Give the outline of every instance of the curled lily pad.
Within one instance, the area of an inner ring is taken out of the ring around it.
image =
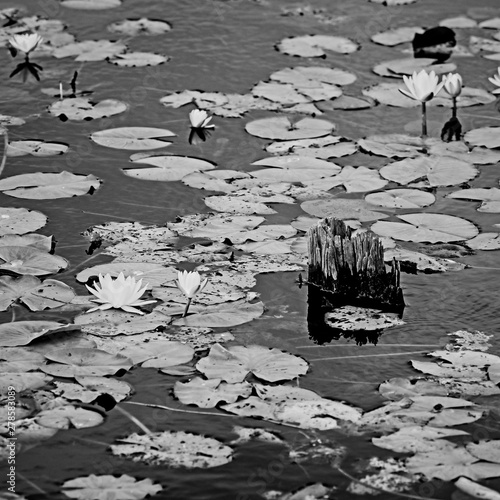
[[[74,329],[74,326],[60,323],[53,321],[20,321],[16,322],[6,323],[0,325],[0,347],[10,347],[23,346],[28,344],[34,340],[46,335],[62,331]]]
[[[29,232],[38,230],[45,225],[47,221],[47,217],[40,212],[23,208],[18,208],[0,207],[0,236],[7,235],[21,235]]]
[[[172,142],[165,141],[164,138],[175,136],[170,130],[150,127],[121,127],[97,131],[90,136],[93,141],[102,146],[118,149],[133,150],[145,150],[161,148],[170,145]]]
[[[68,261],[62,257],[56,256],[29,246],[4,246],[0,248],[0,269],[12,272],[18,274],[29,274],[39,276],[57,273],[68,266]]]
[[[326,120],[310,118],[304,118],[296,122],[291,121],[289,117],[274,117],[255,120],[250,122],[245,126],[245,130],[250,134],[259,137],[269,139],[289,140],[321,137],[330,134],[334,128],[334,124]]]

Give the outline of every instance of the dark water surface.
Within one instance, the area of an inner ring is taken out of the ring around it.
[[[105,30],[108,24],[128,18],[147,17],[169,21],[174,29],[159,37],[135,37],[126,41],[131,50],[148,51],[170,55],[171,61],[155,68],[121,68],[102,62],[80,64],[68,59],[33,58],[45,68],[42,84],[9,81],[12,62],[7,50],[0,51],[0,80],[10,88],[28,91],[22,98],[5,100],[0,93],[0,113],[32,117],[23,127],[9,127],[10,138],[62,141],[72,148],[65,156],[45,158],[9,158],[3,177],[34,171],[94,174],[105,182],[93,196],[54,200],[21,200],[0,194],[1,206],[38,209],[49,217],[49,222],[40,232],[57,238],[57,254],[70,260],[70,271],[60,278],[81,293],[85,290],[73,277],[81,269],[110,259],[98,256],[86,265],[88,242],[80,235],[87,227],[109,221],[135,221],[161,225],[177,216],[209,211],[202,201],[207,192],[186,187],[181,183],[146,182],[124,176],[120,169],[128,166],[130,152],[105,148],[90,142],[89,135],[97,130],[123,126],[167,127],[179,136],[167,152],[195,156],[216,162],[219,168],[246,170],[251,162],[269,155],[261,149],[268,142],[248,135],[243,128],[248,121],[272,115],[268,112],[251,112],[241,119],[214,118],[217,127],[210,141],[196,146],[188,144],[188,108],[164,108],[158,100],[170,91],[197,90],[245,93],[260,80],[266,80],[273,71],[295,65],[315,65],[314,61],[282,55],[273,48],[282,38],[306,34],[332,34],[352,37],[362,44],[362,50],[350,55],[328,54],[327,64],[354,72],[359,79],[347,89],[349,94],[358,95],[362,88],[383,80],[370,71],[375,63],[401,57],[399,49],[379,46],[369,42],[370,36],[393,26],[435,26],[442,18],[466,14],[469,7],[480,20],[500,14],[498,0],[444,0],[421,0],[408,6],[386,7],[363,0],[290,2],[284,0],[254,1],[204,1],[124,0],[123,7],[100,11],[77,11],[46,2],[1,0],[0,8],[24,5],[30,14],[43,14],[64,21],[78,40],[116,38]],[[300,382],[302,387],[315,390],[323,396],[343,400],[368,410],[383,403],[375,388],[390,377],[416,375],[407,362],[446,342],[446,334],[460,329],[479,330],[495,335],[491,352],[499,354],[498,321],[500,263],[499,252],[480,252],[461,260],[475,267],[459,273],[401,276],[407,305],[404,315],[406,325],[386,331],[377,345],[357,346],[345,339],[320,346],[310,339],[307,327],[307,289],[296,287],[297,272],[258,276],[257,289],[268,309],[262,318],[232,330],[238,342],[268,345],[299,354],[311,361],[311,370]],[[148,466],[111,456],[105,445],[138,429],[126,417],[112,410],[103,426],[82,430],[63,431],[19,457],[17,472],[48,493],[45,497],[19,476],[17,491],[33,499],[65,499],[59,491],[61,482],[87,474],[126,474],[158,480],[165,488],[155,499],[187,500],[257,498],[267,489],[288,491],[316,481],[344,489],[349,481],[328,465],[298,467],[282,459],[282,447],[253,442],[240,447],[232,464],[205,470],[182,470]],[[105,120],[63,123],[45,111],[53,99],[40,93],[40,87],[57,87],[59,80],[69,81],[74,70],[79,70],[79,89],[92,88],[97,99],[116,98],[129,103],[129,111]],[[228,442],[232,424],[274,428],[291,442],[301,438],[297,430],[252,420],[156,411],[147,408],[127,406],[152,430],[180,430],[207,434]],[[337,134],[355,139],[376,133],[398,132],[419,117],[418,110],[381,106],[363,111],[326,111],[323,117],[337,123]],[[137,389],[133,400],[176,405],[170,394],[175,379],[150,369],[136,369],[123,377]],[[500,220],[497,214],[477,213],[477,203],[442,199],[451,189],[439,189],[436,204],[424,210],[461,216],[473,221],[486,232]],[[491,88],[486,78],[496,73],[497,63],[480,57],[453,58],[468,87]],[[394,455],[371,446],[367,437],[349,438],[333,432],[324,433],[329,439],[349,447],[346,469],[362,457]],[[460,111],[464,130],[498,123],[500,117],[494,104]],[[339,24],[322,24],[312,17],[281,17],[281,8],[306,5],[326,9],[331,17],[339,17]],[[498,185],[498,166],[480,166],[481,176],[470,184],[474,187]],[[337,161],[342,164],[377,166],[385,164],[383,159],[360,154]],[[267,218],[271,222],[285,222],[302,213],[298,206],[281,206],[277,215]],[[448,112],[442,108],[429,109],[430,131],[434,134]],[[434,498],[450,498],[450,488],[437,484]],[[344,492],[334,498],[362,498]],[[457,30],[459,42],[465,43],[467,37]],[[4,312],[0,319],[10,321],[10,315]],[[404,348],[392,344],[416,344]]]

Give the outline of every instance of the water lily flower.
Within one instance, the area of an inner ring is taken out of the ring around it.
[[[148,283],[142,288],[142,279],[138,281],[132,276],[125,277],[122,271],[114,280],[109,273],[105,275],[99,274],[99,284],[95,283],[95,289],[86,285],[87,289],[98,298],[91,300],[102,304],[86,312],[92,312],[98,310],[105,310],[113,308],[120,309],[130,313],[145,314],[133,306],[141,306],[156,302],[156,300],[142,301],[139,300],[148,287]]]
[[[429,73],[422,69],[419,73],[415,71],[411,77],[403,76],[403,79],[407,89],[399,89],[400,92],[409,98],[420,101],[422,104],[422,139],[426,138],[427,134],[426,107],[426,102],[430,101],[442,89],[444,82],[439,83],[439,78],[433,70]]]
[[[17,50],[22,52],[28,55],[32,51],[42,42],[43,38],[39,35],[35,33],[29,33],[27,34],[17,34],[12,36],[8,41],[11,46]]]
[[[453,98],[459,96],[462,90],[462,78],[460,74],[456,73],[449,73],[443,77],[443,82],[445,91]]]
[[[214,128],[214,125],[209,123],[211,121],[212,117],[208,115],[208,113],[204,110],[197,109],[193,109],[189,114],[189,118],[192,128],[198,129],[203,128]]]
[[[500,67],[498,67],[497,72],[493,77],[489,77],[488,80],[492,83],[498,87],[500,87]],[[494,94],[500,94],[500,88],[498,88],[494,90],[491,92]]]
[[[419,73],[415,71],[411,77],[403,75],[403,79],[407,89],[399,89],[400,92],[412,99],[422,102],[428,102],[440,91],[444,84],[444,82],[439,83],[439,78],[433,70],[429,73],[422,69]]]
[[[176,280],[176,284],[180,291],[186,296],[188,300],[183,316],[184,317],[186,316],[191,302],[195,295],[202,291],[208,282],[208,278],[202,281],[200,274],[196,271],[191,272],[183,271],[178,271],[178,279]]]

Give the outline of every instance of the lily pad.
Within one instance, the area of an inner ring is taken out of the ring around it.
[[[297,66],[295,67],[282,69],[275,72],[270,75],[269,79],[292,84],[298,87],[307,86],[312,86],[313,83],[319,82],[342,86],[353,83],[356,79],[356,75],[348,71],[342,69],[319,66]]]
[[[373,69],[374,73],[385,77],[402,78],[403,75],[412,75],[415,71],[419,72],[423,69],[429,72],[432,70],[437,74],[445,74],[456,70],[456,65],[452,63],[436,64],[437,60],[432,58],[402,58],[383,62],[376,65]]]
[[[66,429],[73,428],[80,429],[98,426],[104,421],[104,417],[98,412],[68,405],[66,406],[59,406],[51,409],[43,410],[35,416],[35,422],[44,427],[59,429]]]
[[[101,181],[93,175],[80,175],[65,171],[58,173],[43,173],[39,172],[35,173],[17,175],[0,180],[0,190],[11,197],[30,199],[49,199],[66,198],[91,194],[100,187]]]
[[[308,369],[308,363],[300,357],[285,353],[277,349],[255,345],[247,346],[235,346],[227,349],[216,343],[210,350],[209,355],[198,362],[195,368],[211,379],[221,379],[230,383],[238,383],[243,382],[247,375],[251,373],[261,379],[271,382],[293,379],[306,373]]]
[[[405,185],[421,179],[427,179],[430,187],[449,186],[460,184],[469,181],[479,174],[477,169],[469,163],[452,157],[442,156],[427,156],[429,157],[409,158],[392,163],[380,169],[380,174],[383,178]]]
[[[229,403],[233,403],[240,397],[246,397],[250,395],[252,391],[252,386],[247,382],[232,384],[223,382],[219,379],[214,379],[204,380],[199,377],[196,377],[188,382],[176,382],[174,386],[174,395],[184,404],[193,404],[199,407],[206,408],[212,408],[222,402]]]
[[[212,170],[217,166],[208,161],[192,157],[171,155],[169,156],[164,155],[154,156],[143,156],[139,154],[139,156],[134,155],[130,158],[133,163],[153,165],[153,167],[137,168],[127,168],[122,171],[128,176],[142,180],[171,182],[180,180],[185,176],[194,172]]]
[[[143,462],[154,465],[166,465],[172,467],[199,468],[207,468],[220,466],[232,461],[233,450],[216,439],[196,434],[179,431],[164,431],[144,435],[132,434],[120,440],[121,444],[111,445],[111,450],[114,455],[129,458],[137,462]]]
[[[375,193],[371,193],[365,196],[365,201],[371,204],[389,208],[415,209],[431,205],[435,202],[435,197],[433,194],[423,191],[415,189],[393,189]]]
[[[111,475],[96,475],[92,474],[85,477],[81,477],[67,481],[62,486],[62,491],[67,497],[82,500],[86,500],[90,498],[97,500],[107,500],[111,498],[114,500],[141,500],[146,497],[153,496],[164,488],[160,484],[154,484],[150,478],[138,480],[133,477],[123,474],[118,477]]]
[[[401,215],[397,217],[406,223],[379,221],[372,225],[371,230],[381,236],[388,236],[398,240],[436,243],[437,242],[453,242],[467,240],[479,235],[479,231],[475,225],[464,219],[457,217],[443,214],[427,213],[415,213],[413,214]]]
[[[118,7],[122,4],[122,0],[62,0],[61,5],[68,8],[87,10],[101,10]]]
[[[28,274],[39,276],[57,273],[68,266],[68,261],[62,257],[56,256],[29,246],[2,246],[0,249],[0,269],[23,275]]]
[[[124,52],[128,48],[124,44],[107,40],[86,40],[86,41],[71,43],[57,48],[52,51],[52,55],[57,58],[62,58],[76,56],[76,61],[102,61],[108,58]]]
[[[389,215],[371,210],[369,205],[362,200],[347,199],[341,198],[328,198],[324,199],[306,201],[301,204],[302,211],[320,218],[328,217],[333,214],[340,219],[355,219],[364,222],[388,217]]]
[[[0,236],[9,235],[20,235],[38,230],[45,225],[47,221],[47,217],[40,212],[23,208],[0,207]]]
[[[403,43],[407,43],[412,41],[416,33],[420,34],[425,30],[421,27],[413,26],[411,27],[404,27],[392,29],[376,34],[371,37],[371,40],[375,43],[386,46],[392,47]]]
[[[50,383],[53,378],[41,372],[35,372],[33,373],[2,373],[0,383],[0,395],[4,400],[7,396],[8,392],[12,392],[8,387],[15,387],[17,395],[26,390],[34,390],[39,389]]]
[[[65,284],[59,281],[50,279],[43,282],[34,276],[28,275],[16,279],[10,276],[0,276],[0,310],[5,310],[12,304],[18,301],[23,303],[33,311],[55,308],[69,302],[74,298],[75,294],[72,288]]]
[[[156,66],[164,63],[168,61],[170,57],[148,52],[127,52],[125,53],[120,53],[108,58],[108,62],[115,65],[125,67],[133,67]]]
[[[77,348],[73,348],[56,350],[45,354],[46,358],[54,362],[43,367],[44,372],[58,377],[69,378],[73,378],[79,376],[98,376],[113,375],[120,370],[129,370],[132,366],[132,361],[125,356],[118,354],[114,355],[102,350],[86,348]]]
[[[43,157],[63,154],[67,152],[68,146],[65,144],[54,142],[47,142],[39,140],[21,140],[19,141],[11,141],[8,146],[6,153],[8,157],[15,157],[29,155]]]
[[[49,108],[49,113],[54,116],[58,117],[63,121],[71,120],[78,121],[87,121],[119,114],[127,110],[127,105],[121,101],[113,99],[107,99],[94,104],[89,98],[79,97],[55,101]]]
[[[274,117],[255,120],[246,124],[245,129],[251,135],[262,138],[277,140],[290,140],[312,138],[320,137],[330,134],[336,126],[334,124],[326,120],[311,118],[304,118],[294,122],[288,117]]]
[[[93,133],[90,137],[93,141],[102,146],[118,149],[133,150],[147,150],[156,149],[168,146],[173,143],[164,140],[163,138],[177,135],[169,130],[165,129],[146,127],[121,127],[111,129],[101,130]]]
[[[386,134],[382,135],[372,135],[358,141],[359,147],[364,151],[371,154],[393,158],[403,158],[420,156],[426,146],[426,142],[419,137],[411,136],[403,134]]]
[[[125,381],[119,380],[113,378],[96,376],[83,376],[77,378],[78,384],[67,382],[54,382],[57,388],[52,391],[56,394],[61,396],[70,401],[76,400],[85,403],[91,403],[97,399],[100,395],[105,394],[111,395],[117,402],[121,401],[128,397],[133,391],[133,387]]]
[[[471,200],[478,200],[483,202],[478,209],[479,212],[494,213],[500,213],[500,188],[472,188],[470,189],[465,189],[450,193],[447,198]]]
[[[343,306],[325,314],[325,323],[330,327],[339,329],[343,331],[358,331],[362,330],[367,331],[384,329],[395,326],[399,326],[405,324],[398,314],[394,313],[384,312],[380,310],[360,307],[347,306]]]
[[[161,35],[171,30],[171,26],[167,21],[149,19],[142,17],[144,18],[128,19],[110,24],[107,28],[107,30],[113,33],[122,33],[129,36],[146,35]]]
[[[489,126],[475,129],[468,131],[464,136],[464,140],[469,144],[476,146],[483,146],[489,148],[500,148],[500,127],[495,127]]]
[[[477,236],[467,241],[467,246],[475,250],[500,250],[500,233],[482,233]]]
[[[389,182],[381,178],[377,170],[361,166],[357,167],[347,166],[343,167],[340,173],[319,182],[307,182],[307,185],[320,187],[322,186],[325,191],[337,186],[343,186],[347,193],[371,191],[385,187]]]
[[[34,340],[46,335],[62,331],[74,329],[74,326],[60,323],[53,321],[19,321],[0,324],[0,347],[10,347],[23,346],[28,344]]]
[[[307,35],[295,37],[287,38],[283,40],[278,44],[277,49],[281,52],[290,55],[304,57],[322,57],[326,56],[328,51],[344,54],[356,52],[360,47],[358,44],[347,38],[339,36],[319,35]]]

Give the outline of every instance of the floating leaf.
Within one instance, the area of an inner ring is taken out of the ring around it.
[[[293,37],[282,40],[277,47],[280,52],[291,55],[303,57],[322,57],[327,55],[326,51],[331,51],[344,54],[356,52],[360,47],[358,44],[347,38],[338,36],[318,35],[307,35],[305,36]]]
[[[500,127],[495,127],[489,126],[475,129],[468,131],[464,136],[464,140],[469,144],[477,146],[483,146],[489,148],[496,148],[500,147]]]
[[[52,380],[52,377],[40,372],[35,372],[33,373],[2,373],[0,383],[0,395],[4,400],[7,396],[8,392],[12,392],[8,387],[15,387],[17,395],[26,390],[34,390],[42,388]],[[0,325],[1,328],[4,325]]]
[[[426,146],[426,142],[419,137],[410,136],[402,134],[387,134],[383,135],[374,135],[358,141],[360,148],[368,153],[388,157],[403,158],[419,156],[421,155]]]
[[[362,330],[366,331],[375,330],[379,330],[395,326],[403,325],[405,322],[401,320],[398,314],[394,313],[384,312],[380,310],[360,307],[346,306],[342,306],[331,312],[326,313],[324,319],[326,324],[332,328],[336,328],[345,331],[357,331]]]
[[[82,97],[73,98],[65,99],[54,102],[49,108],[49,113],[59,118],[63,121],[70,120],[78,121],[89,120],[106,117],[118,114],[126,111],[127,105],[123,102],[113,99],[107,99],[94,104],[90,99]]]
[[[6,194],[17,198],[34,199],[53,199],[70,197],[91,194],[100,187],[101,180],[92,175],[79,175],[64,171],[59,173],[43,173],[39,172],[35,173],[17,175],[0,180],[0,190]]]
[[[140,365],[144,368],[157,368],[162,369],[183,364],[191,361],[194,355],[194,351],[191,346],[178,342],[166,341],[166,340],[161,343],[151,343],[156,346],[156,352]],[[126,350],[121,352],[128,356],[128,351]],[[162,347],[159,350],[158,347]]]
[[[247,382],[232,384],[225,383],[218,379],[214,379],[204,380],[199,377],[196,377],[188,382],[176,382],[174,386],[174,395],[184,404],[193,404],[199,407],[206,408],[212,408],[221,402],[229,403],[233,403],[240,397],[248,397],[252,391],[252,386]]]
[[[45,361],[43,354],[29,351],[21,347],[20,348],[14,347],[8,347],[6,348],[0,348],[0,372],[4,373],[5,372],[15,373],[20,372],[27,372],[37,370]]]
[[[451,28],[473,28],[477,26],[477,22],[469,17],[463,16],[455,16],[457,17],[448,18],[444,19],[439,22],[439,26],[445,26]]]
[[[55,382],[57,389],[53,390],[54,393],[63,397],[68,400],[76,400],[85,403],[91,403],[97,399],[100,395],[105,394],[110,395],[118,402],[128,397],[133,392],[133,387],[126,382],[107,377],[93,376],[83,376],[77,378],[78,384],[66,382]]]
[[[205,204],[212,209],[220,212],[233,213],[241,215],[264,214],[273,214],[277,212],[263,203],[248,200],[243,196],[214,196],[205,198]]]
[[[391,263],[395,259],[400,263],[402,268],[406,265],[411,264],[415,266],[418,271],[425,272],[446,272],[452,270],[460,270],[466,268],[465,264],[460,264],[449,259],[439,258],[435,258],[425,254],[405,249],[400,247],[394,248],[386,248],[384,252],[384,261],[387,263]]]
[[[445,387],[435,381],[423,379],[410,380],[406,378],[393,378],[383,383],[379,387],[379,391],[382,396],[388,399],[396,401],[406,397],[422,395],[447,396],[448,392]]]
[[[62,58],[76,56],[76,61],[102,61],[108,58],[124,52],[128,48],[124,44],[107,40],[86,40],[86,41],[71,43],[57,48],[52,51],[52,55],[57,58]]]
[[[142,17],[144,18],[132,19],[128,19],[110,24],[107,28],[107,30],[113,33],[122,33],[130,36],[145,35],[161,35],[171,30],[171,26],[168,22],[160,20],[154,20]]]
[[[379,172],[376,170],[361,166],[359,167],[345,166],[339,174],[319,182],[309,183],[307,184],[320,187],[323,184],[325,190],[338,186],[343,186],[347,193],[358,192],[365,192],[383,188],[388,182],[380,178]]]
[[[470,189],[465,189],[450,193],[447,197],[455,199],[476,200],[484,201],[478,209],[479,212],[494,213],[500,213],[500,188],[472,188]]]
[[[406,223],[379,221],[372,225],[371,230],[381,236],[388,236],[398,240],[436,243],[437,242],[453,242],[467,240],[472,238],[478,235],[479,231],[475,225],[464,219],[457,217],[443,214],[427,213],[416,213],[397,216]]]
[[[96,131],[90,137],[93,141],[102,146],[118,149],[135,150],[145,150],[161,148],[170,145],[171,142],[166,141],[162,138],[175,136],[175,134],[169,130],[165,129],[146,127],[122,127]]]
[[[458,489],[466,494],[471,497],[478,498],[486,500],[500,500],[500,493],[487,487],[480,484],[474,482],[467,478],[462,476],[457,479],[454,484]]]
[[[421,27],[414,26],[412,27],[404,27],[387,30],[387,31],[375,34],[370,38],[373,42],[381,45],[388,46],[392,47],[404,43],[411,42],[416,34],[421,34],[425,30]]]
[[[365,196],[365,201],[371,204],[389,208],[415,209],[431,205],[435,202],[435,197],[433,194],[415,189],[393,189],[376,193],[372,193]]]
[[[478,170],[470,164],[452,157],[440,156],[428,156],[430,157],[409,158],[392,163],[384,167],[380,171],[380,175],[384,178],[405,185],[411,182],[426,178],[431,187],[456,185],[470,180],[478,174]]]
[[[67,152],[68,146],[65,144],[53,142],[46,142],[39,140],[21,140],[19,141],[11,141],[8,146],[6,153],[8,157],[13,157],[29,155],[43,157],[63,154]]]
[[[72,348],[66,349],[62,348],[45,354],[46,358],[56,363],[48,364],[42,368],[44,372],[55,376],[66,378],[73,378],[77,376],[98,376],[113,375],[120,370],[127,370],[131,368],[133,363],[130,359],[120,354],[114,355],[100,349],[78,348]]]
[[[233,450],[216,439],[208,437],[181,431],[164,431],[144,435],[132,434],[119,441],[124,444],[111,445],[111,451],[115,455],[129,458],[137,462],[144,462],[154,465],[165,465],[173,467],[200,468],[218,467],[232,461]]]
[[[203,308],[195,307],[191,310],[197,313],[174,320],[173,324],[179,326],[202,327],[208,327],[212,328],[219,327],[227,327],[234,326],[246,323],[261,316],[265,310],[262,302],[253,303],[249,303],[245,301],[239,301],[228,304],[220,304]]]
[[[467,246],[475,250],[496,250],[500,249],[500,233],[482,233],[477,236],[467,241]]]
[[[319,82],[342,86],[353,83],[356,79],[356,75],[348,71],[342,69],[319,66],[297,66],[295,67],[282,69],[275,72],[270,75],[270,79],[286,83],[290,83],[297,87],[310,86]]]
[[[133,67],[156,66],[164,63],[168,61],[169,57],[153,53],[145,52],[128,52],[126,53],[119,53],[107,59],[109,63],[119,66],[126,67]]]
[[[427,72],[434,71],[437,75],[455,71],[457,66],[453,63],[437,64],[437,60],[432,58],[402,58],[404,59],[399,59],[387,61],[377,64],[372,70],[377,74],[386,77],[400,78],[404,75],[410,76],[415,72],[419,72],[422,70],[426,70]]]
[[[104,420],[103,416],[97,412],[69,405],[65,406],[60,406],[55,408],[43,410],[35,416],[35,422],[44,427],[59,429],[68,429],[73,427],[79,429],[93,427],[101,424]]]
[[[289,117],[274,117],[255,120],[246,124],[245,129],[248,133],[257,137],[276,140],[290,140],[312,138],[320,137],[330,134],[334,128],[334,124],[326,120],[311,118],[303,118],[296,122],[291,121]]]
[[[376,220],[388,217],[388,215],[383,213],[370,210],[369,205],[365,202],[361,200],[335,198],[331,199],[323,199],[307,201],[301,204],[301,208],[307,213],[320,218],[329,217],[333,212],[338,219],[355,219],[363,222],[365,221]]]
[[[133,155],[130,160],[134,163],[146,164],[153,165],[153,168],[129,168],[123,169],[124,173],[131,177],[151,181],[175,181],[180,180],[187,175],[196,172],[215,169],[215,165],[209,161],[187,156],[164,155],[154,156],[139,156]]]
[[[60,5],[70,8],[88,10],[101,10],[118,7],[122,4],[122,0],[62,0]]]
[[[0,236],[14,234],[19,235],[38,230],[45,225],[47,221],[47,217],[40,212],[23,208],[18,208],[0,207]]]
[[[154,484],[150,478],[138,480],[133,477],[123,474],[119,477],[108,475],[96,475],[92,474],[85,477],[81,477],[67,481],[62,486],[63,492],[67,497],[82,500],[87,500],[91,498],[95,500],[108,500],[111,498],[114,500],[141,500],[146,497],[153,496],[164,488],[160,484]]]
[[[68,266],[68,262],[62,257],[56,256],[29,246],[2,246],[0,249],[0,269],[6,270],[18,274],[29,274],[38,276],[57,273]]]
[[[43,282],[34,276],[28,275],[16,279],[10,276],[0,276],[0,310],[6,310],[13,303],[17,301],[23,302],[27,306],[33,311],[43,310],[43,309],[59,307],[63,304],[70,302],[74,298],[75,294],[72,288],[65,284],[59,281],[50,279]]]
[[[301,358],[278,350],[256,345],[248,346],[235,346],[227,349],[217,343],[210,350],[209,355],[198,362],[196,368],[210,378],[221,379],[230,383],[242,382],[250,372],[257,377],[270,382],[274,382],[282,380],[290,380],[306,373],[308,368],[308,363]]]

